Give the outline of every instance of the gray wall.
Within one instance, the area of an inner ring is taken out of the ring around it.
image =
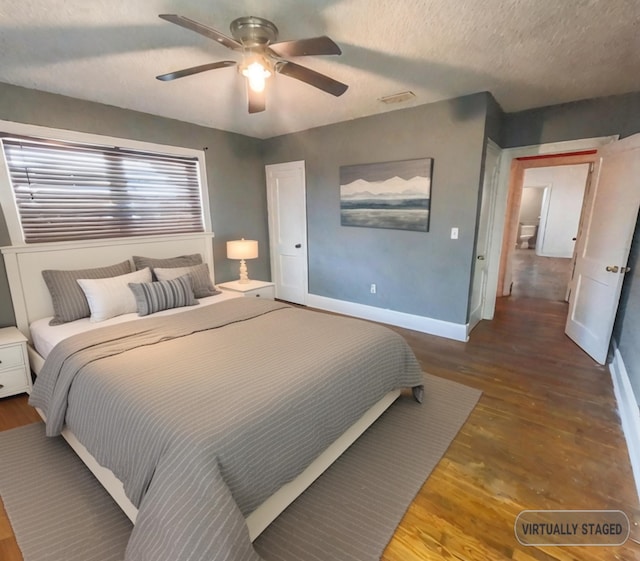
[[[592,99],[529,110],[505,115],[502,133],[503,148],[533,145],[558,141],[579,139],[600,136],[618,135],[625,137],[638,132],[640,120],[640,92],[623,95]]]
[[[447,101],[400,110],[269,139],[264,142],[265,164],[306,160],[309,268],[309,290],[312,294],[389,309],[461,324],[466,323],[477,206],[489,95],[483,93]],[[345,165],[412,159],[426,157],[434,158],[430,229],[428,233],[340,226],[339,167]],[[450,240],[450,230],[454,225],[460,228],[460,239]],[[370,283],[377,283],[377,294],[369,294]]]
[[[640,132],[640,92],[582,101],[505,115],[503,134],[504,147],[531,145],[558,141],[619,134],[621,138]],[[632,270],[625,278],[614,331],[614,339],[618,344],[635,393],[636,401],[640,404],[640,272],[638,268],[638,257],[640,242],[640,226],[636,224],[631,256]]]
[[[4,266],[4,261],[0,258],[0,327],[15,325],[15,319],[11,302],[9,288]],[[0,246],[10,245],[9,235],[0,206]]]
[[[621,296],[621,302],[614,332],[614,338],[617,343],[630,377],[636,400],[640,405],[640,272],[638,268],[640,264],[640,221],[637,222],[628,265],[632,270],[626,275]]]
[[[503,124],[505,119],[505,115],[500,106],[496,101],[491,94],[487,93],[487,107],[486,130],[486,136],[495,142],[498,146],[503,147],[504,145],[503,132]]]
[[[0,83],[0,120],[25,123],[197,149],[207,148],[206,154],[207,174],[214,238],[214,253],[217,282],[223,282],[237,277],[238,263],[226,259],[225,241],[241,237],[259,240],[261,257],[249,264],[252,277],[270,280],[266,196],[262,155],[262,141],[244,136],[132,111]],[[0,326],[11,325],[14,321],[4,267],[4,263],[0,260]],[[11,245],[3,216],[0,212],[0,245]]]

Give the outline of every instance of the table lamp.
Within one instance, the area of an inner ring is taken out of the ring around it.
[[[227,242],[227,258],[230,259],[240,260],[240,277],[238,282],[244,284],[249,282],[245,260],[246,259],[253,259],[258,257],[258,241],[254,240],[247,240],[243,239],[230,241]]]

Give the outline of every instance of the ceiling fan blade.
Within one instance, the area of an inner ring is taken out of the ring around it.
[[[276,64],[276,70],[280,73],[304,82],[337,97],[341,95],[348,89],[347,85],[333,79],[308,68],[289,61],[283,61]]]
[[[163,81],[169,81],[191,75],[207,71],[236,65],[236,62],[232,61],[221,61],[217,62],[211,63],[188,68],[157,76],[156,79]]]
[[[250,114],[264,111],[266,108],[266,98],[265,91],[260,92],[256,92],[247,85],[248,99],[248,110]]]
[[[159,14],[160,18],[200,34],[216,41],[228,48],[234,50],[242,51],[242,44],[218,31],[186,17],[174,14]]]
[[[275,43],[268,47],[279,56],[284,57],[322,55],[340,55],[342,52],[338,45],[326,35],[312,38]]]

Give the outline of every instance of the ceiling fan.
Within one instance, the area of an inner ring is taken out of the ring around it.
[[[275,42],[278,37],[278,29],[273,23],[265,19],[252,16],[235,19],[230,26],[232,37],[188,18],[174,14],[160,14],[160,18],[200,34],[216,41],[226,47],[242,54],[242,59],[239,63],[231,60],[220,61],[188,68],[157,76],[157,80],[168,81],[203,72],[238,65],[239,72],[247,78],[248,106],[250,114],[265,111],[265,80],[276,72],[301,81],[335,96],[340,96],[348,89],[347,85],[308,68],[285,59],[285,57],[293,57],[319,55],[340,55],[341,51],[338,45],[327,36],[281,42]]]

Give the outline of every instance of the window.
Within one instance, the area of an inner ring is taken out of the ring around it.
[[[32,243],[200,232],[205,231],[199,159],[196,155],[168,154],[142,149],[46,139],[5,134],[0,138],[19,222],[24,242]]]

